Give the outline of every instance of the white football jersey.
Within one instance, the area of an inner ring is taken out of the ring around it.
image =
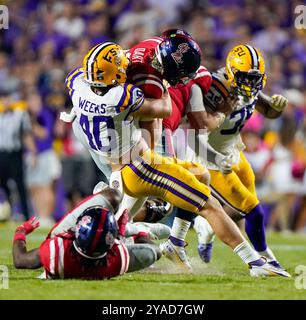
[[[67,75],[66,82],[73,105],[73,110],[76,117],[73,123],[73,128],[76,135],[81,142],[90,152],[105,158],[112,163],[118,163],[119,158],[131,150],[141,139],[141,132],[135,124],[133,117],[133,113],[141,107],[144,101],[144,97],[142,91],[136,86],[129,84],[119,85],[112,88],[105,95],[99,95],[93,92],[89,84],[83,80],[83,68],[77,68]]]
[[[208,142],[214,149],[223,154],[236,153],[237,160],[239,160],[239,145],[237,148],[237,144],[241,144],[240,132],[247,121],[253,114],[257,100],[257,96],[251,99],[246,99],[242,97],[239,97],[235,111],[228,115],[222,125],[211,132],[208,137]],[[222,103],[229,93],[231,89],[227,80],[225,77],[225,69],[223,68],[211,74],[213,79],[211,87],[208,93],[203,97],[206,110],[217,110],[216,106]]]

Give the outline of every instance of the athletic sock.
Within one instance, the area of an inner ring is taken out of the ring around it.
[[[184,241],[191,224],[191,222],[186,220],[180,219],[182,218],[175,217],[173,223],[170,235],[171,238],[174,238],[179,240]]]
[[[207,220],[201,216],[198,215],[195,219],[194,221],[194,225],[193,227],[197,234],[199,244],[208,244],[213,242],[215,237],[215,234],[213,230]]]
[[[261,258],[257,251],[255,251],[247,241],[244,241],[235,247],[233,251],[247,264],[249,264],[255,262],[259,260],[260,262]]]
[[[261,252],[265,251],[267,248],[265,233],[264,220],[264,213],[262,208],[260,204],[253,209],[245,216],[245,230],[250,240],[256,251]]]

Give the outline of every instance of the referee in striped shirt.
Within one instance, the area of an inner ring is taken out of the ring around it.
[[[27,197],[27,193],[24,176],[25,170],[24,171],[23,152],[25,148],[33,154],[33,161],[32,165],[35,165],[36,153],[36,146],[32,134],[30,118],[27,112],[14,103],[10,92],[1,90],[0,93],[0,187],[6,192],[9,202],[10,200],[10,190],[8,186],[8,181],[11,180],[15,181],[19,195],[21,209],[25,219],[29,219],[29,213]]]

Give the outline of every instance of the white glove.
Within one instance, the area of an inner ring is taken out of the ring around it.
[[[288,104],[288,99],[281,95],[273,95],[270,100],[269,103],[272,108],[276,111],[281,113]]]
[[[233,154],[228,155],[224,156],[226,155],[217,154],[215,158],[215,164],[219,167],[220,171],[224,174],[228,174],[232,172],[232,167],[234,164]]]
[[[219,112],[217,112],[217,115],[219,119],[219,123],[217,127],[219,128],[223,123],[224,122],[226,117],[225,113]]]
[[[70,113],[65,112],[61,112],[60,115],[60,120],[61,120],[67,123],[72,123],[76,117],[76,113],[73,107],[70,112]]]

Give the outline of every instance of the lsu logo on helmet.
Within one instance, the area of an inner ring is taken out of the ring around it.
[[[126,73],[129,63],[129,61],[125,54],[123,50],[120,46],[116,44],[111,42],[99,44],[92,48],[85,57],[83,61],[84,78],[86,82],[94,86],[101,87],[105,87],[111,85],[116,85],[125,83],[127,77]]]
[[[236,89],[240,95],[250,98],[255,96],[265,85],[266,81],[265,67],[265,63],[260,51],[256,48],[249,45],[243,45],[239,45],[233,48],[229,53],[226,60],[226,73],[227,79],[232,87]]]

